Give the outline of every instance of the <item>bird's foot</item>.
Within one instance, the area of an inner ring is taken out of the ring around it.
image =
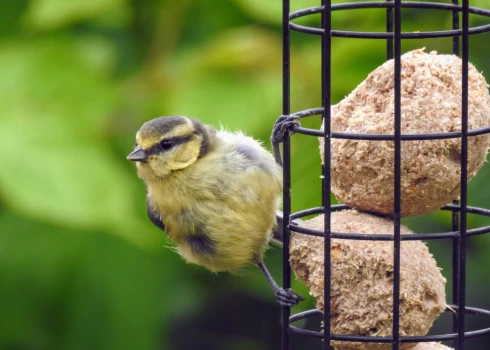
[[[272,132],[271,139],[272,143],[278,143],[282,142],[284,136],[288,130],[294,126],[300,126],[299,120],[302,119],[298,116],[292,115],[281,115],[277,120],[274,125]]]
[[[292,307],[293,306],[304,300],[304,297],[294,292],[290,289],[286,289],[278,287],[274,289],[274,293],[279,304],[282,306]]]

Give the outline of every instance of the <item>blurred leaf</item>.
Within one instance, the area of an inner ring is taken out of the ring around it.
[[[77,38],[77,39],[73,44],[73,53],[81,62],[85,66],[98,75],[108,79],[115,70],[116,62],[118,60],[116,47],[105,38],[94,35],[85,35]]]
[[[240,129],[248,134],[252,135],[266,128],[270,129],[278,115],[281,104],[281,93],[280,48],[278,38],[265,31],[252,27],[246,27],[226,32],[192,51],[187,50],[185,55],[187,59],[179,61],[173,73],[175,80],[172,85],[173,89],[165,94],[169,104],[168,109],[170,114],[187,115],[198,118],[217,127],[221,123],[226,127],[232,130]]]
[[[29,7],[24,19],[26,26],[31,29],[44,30],[68,25],[91,18],[102,13],[106,13],[110,11],[112,18],[116,18],[126,14],[128,10],[126,6],[126,0],[99,0],[95,1],[77,0],[31,0]]]
[[[259,71],[280,72],[281,52],[282,54],[280,38],[272,31],[262,29],[256,26],[248,26],[246,27],[236,28],[224,31],[199,47],[195,47],[194,50],[199,51],[199,55],[194,55],[190,52],[186,52],[187,60],[192,69],[204,70],[205,69],[229,69],[235,72],[252,71],[257,74]]]
[[[78,261],[73,280],[67,291],[66,302],[66,325],[61,348],[74,350],[97,349],[117,349],[121,350],[144,349],[149,350],[157,348],[162,339],[159,330],[162,323],[160,305],[167,305],[162,295],[173,293],[170,285],[166,284],[155,260],[122,241],[108,235],[93,235],[87,242],[84,253]]]
[[[265,127],[270,128],[277,117],[280,104],[280,88],[276,77],[264,77],[260,79],[260,86],[257,82],[244,76],[239,85],[235,84],[235,80],[229,76],[222,74],[208,74],[194,75],[193,81],[183,79],[171,97],[168,111],[172,114],[180,114],[198,118],[218,128],[220,124],[231,130],[242,130],[251,136],[257,133]]]
[[[102,234],[87,234],[78,230],[69,232],[55,227],[28,221],[9,214],[1,214],[0,219],[2,230],[0,237],[0,302],[0,349],[16,349],[25,348],[42,350],[65,349],[84,349],[103,350],[112,348],[123,349],[155,349],[161,340],[159,328],[164,322],[161,316],[167,302],[162,296],[176,293],[164,279],[179,280],[174,277],[176,269],[170,269],[163,275],[160,267],[164,265],[165,259],[158,260],[120,239]]]
[[[0,2],[0,12],[2,15],[0,23],[0,37],[16,36],[20,18],[23,12],[28,4],[28,0],[4,0]]]
[[[472,0],[470,6],[475,7],[480,7],[480,8],[488,10],[490,7],[490,0]]]
[[[0,301],[0,349],[7,349],[31,348],[36,349],[53,349],[56,338],[60,336],[64,319],[60,311],[64,298],[63,288],[69,280],[74,261],[85,244],[79,232],[63,230],[34,222],[30,222],[19,217],[3,211],[0,215],[0,293],[2,297]]]
[[[91,67],[92,60],[86,61],[83,56],[77,54],[76,46],[66,41],[45,42],[5,46],[0,55],[0,73],[6,84],[0,87],[1,95],[6,98],[0,105],[0,143],[3,155],[0,159],[0,167],[9,170],[0,172],[0,189],[5,202],[14,209],[27,215],[73,227],[92,227],[105,228],[125,235],[141,243],[149,238],[140,234],[136,235],[130,230],[139,231],[140,223],[132,202],[135,192],[133,171],[121,166],[102,137],[104,121],[111,113],[116,95],[116,89],[109,80],[98,74],[97,68]]]
[[[235,4],[243,9],[246,13],[255,18],[259,20],[264,21],[271,23],[278,24],[282,23],[282,1],[272,1],[250,0],[233,0]],[[321,5],[320,4],[320,1],[310,0],[298,0],[292,2],[292,11]]]

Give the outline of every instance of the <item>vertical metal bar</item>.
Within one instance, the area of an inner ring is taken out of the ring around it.
[[[460,222],[459,268],[460,270],[459,280],[458,311],[458,331],[457,350],[464,350],[465,341],[464,336],[465,326],[466,288],[466,251],[467,239],[466,235],[467,225],[467,175],[468,171],[467,167],[468,151],[468,73],[469,51],[469,0],[463,0],[462,3],[463,10],[462,15],[462,95],[461,138],[461,192],[460,199],[461,203]]]
[[[289,20],[290,4],[290,0],[283,0],[282,32],[283,46],[283,92],[282,90],[283,96],[283,115],[288,115],[290,112],[290,39]]]
[[[291,287],[291,269],[289,261],[289,240],[290,236],[289,225],[291,208],[290,187],[291,183],[290,174],[290,140],[289,133],[286,133],[283,141],[283,218],[283,288],[287,289]],[[287,116],[290,112],[290,42],[289,19],[290,5],[289,0],[283,0],[283,15],[282,19],[283,41],[283,103],[282,114]],[[282,321],[283,325],[282,332],[282,350],[290,350],[291,346],[289,330],[290,325],[289,320],[291,311],[290,307],[284,306],[282,309]]]
[[[452,301],[453,305],[458,305],[459,301],[459,281],[460,267],[459,262],[460,240],[460,236],[459,233],[457,237],[453,238],[452,251]],[[452,231],[454,232],[459,230],[459,213],[453,210],[452,215]],[[453,322],[452,329],[453,333],[457,333],[458,329],[458,313],[453,313]],[[454,200],[453,202],[454,206],[459,204],[459,200]]]
[[[394,106],[394,154],[394,247],[394,257],[393,302],[393,322],[392,333],[393,337],[392,350],[398,350],[400,346],[399,327],[399,318],[400,274],[400,223],[401,201],[401,0],[395,0],[394,29]]]
[[[289,262],[289,247],[290,233],[289,229],[290,203],[290,142],[288,133],[287,132],[283,142],[283,176],[284,180],[283,189],[283,213],[284,217],[283,224],[283,288],[287,289],[291,287],[291,268]],[[290,325],[289,320],[291,312],[290,307],[284,306],[282,309],[283,332],[282,330],[283,345],[282,350],[290,350],[291,346],[289,328]]]
[[[453,238],[452,247],[452,301],[453,305],[458,305],[459,291],[459,279],[460,269],[459,260],[460,240],[460,236]],[[452,231],[459,231],[459,213],[453,210],[452,215]],[[452,29],[455,30],[459,29],[459,11],[454,9],[452,16]],[[453,39],[453,54],[459,57],[460,53],[459,36],[455,36]],[[456,313],[453,313],[453,321],[452,330],[455,334],[458,329],[458,318]],[[459,0],[452,0],[453,5],[459,5]],[[455,205],[459,205],[459,201],[454,199],[453,204]]]
[[[324,74],[322,78],[324,89],[322,100],[324,123],[324,141],[323,145],[324,149],[324,191],[322,195],[323,199],[324,213],[324,311],[323,315],[324,335],[323,350],[330,350],[330,341],[331,339],[330,326],[331,271],[331,241],[330,237],[331,231],[331,198],[330,194],[331,182],[331,107],[330,109],[331,101],[331,0],[324,0],[324,8],[322,20],[322,27],[324,31],[322,38],[322,60],[324,63]]]
[[[386,20],[386,29],[387,33],[393,32],[393,10],[390,6],[388,9],[387,7]],[[389,60],[393,58],[393,39],[387,39],[387,60]],[[385,0],[388,2],[392,2],[392,0]]]
[[[323,98],[325,94],[325,84],[326,74],[325,61],[323,58],[325,48],[324,47],[324,43],[323,36],[321,36],[321,92],[321,100],[323,104]],[[325,185],[325,161],[322,165],[321,173],[322,177],[321,179],[322,187],[322,195],[327,189]],[[321,22],[323,26],[324,18],[324,11],[322,11],[321,14]],[[322,206],[324,206],[325,205],[324,198],[323,194],[321,200]],[[325,0],[321,0],[321,6],[325,6]],[[323,113],[321,117],[323,124],[325,120],[324,118],[324,114]]]
[[[457,10],[453,10],[452,21],[452,29],[455,30],[459,29],[459,11]],[[453,54],[459,56],[459,50],[460,52],[459,43],[459,36],[454,36],[453,39]],[[452,0],[453,5],[458,5],[460,1],[456,0]]]

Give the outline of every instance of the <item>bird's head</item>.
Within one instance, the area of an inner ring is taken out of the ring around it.
[[[185,117],[170,116],[168,117],[160,117],[144,123],[136,135],[136,146],[133,152],[128,155],[127,159],[136,162],[138,175],[145,180],[160,179],[168,176],[171,172],[185,169],[194,163],[208,152],[211,146],[212,128],[204,125],[197,120]]]

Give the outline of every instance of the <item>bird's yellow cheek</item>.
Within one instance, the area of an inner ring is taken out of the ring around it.
[[[137,172],[139,178],[143,179],[147,178],[145,176],[145,167],[141,165],[141,163],[140,162],[136,162],[136,166]]]
[[[147,163],[140,162],[136,162],[137,173],[139,178],[147,180],[155,177],[155,173],[154,172]]]
[[[159,177],[164,177],[168,175],[169,175],[171,170],[169,169],[168,164],[161,162],[151,162],[151,160],[148,164],[148,169],[152,169],[150,170]]]

